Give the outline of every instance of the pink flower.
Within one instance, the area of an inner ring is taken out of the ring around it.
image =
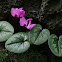
[[[32,18],[26,20],[25,17],[20,18],[20,22],[19,20],[20,26],[28,26],[29,20],[31,23]]]
[[[20,26],[24,26],[28,29],[31,30],[33,26],[37,25],[35,24],[31,24],[32,18],[30,18],[26,20],[25,17],[21,17],[23,18],[20,18],[20,22],[19,20]]]
[[[21,9],[24,9],[22,8],[17,9],[19,8],[12,8],[11,11],[11,15],[14,17],[23,17],[25,15],[25,11]]]

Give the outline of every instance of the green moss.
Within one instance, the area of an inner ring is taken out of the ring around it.
[[[1,51],[0,49],[0,61],[4,61],[8,56],[7,51],[6,49],[2,49]]]

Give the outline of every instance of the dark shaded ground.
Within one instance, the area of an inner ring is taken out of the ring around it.
[[[26,12],[26,13],[25,17],[28,18],[32,17],[33,19],[32,23],[41,24],[43,28],[46,28],[50,30],[51,34],[55,33],[57,36],[61,35],[62,33],[62,0],[46,0],[48,1],[44,0],[1,0],[0,3],[0,19],[1,21],[5,20],[9,22],[13,25],[15,29],[15,33],[18,32],[24,31],[22,32],[26,31],[26,28],[22,27],[20,27],[19,22],[19,18],[14,18],[12,17],[10,12],[12,7],[17,7],[18,8],[23,7]],[[48,46],[48,42],[45,43],[41,45],[37,46],[31,45],[30,49],[25,53],[23,54],[17,54],[11,53],[6,50],[5,49],[4,44],[6,43],[3,42],[1,43],[0,44],[0,62],[62,62],[62,58],[59,58],[53,55],[50,50]],[[3,49],[5,50],[2,50]]]

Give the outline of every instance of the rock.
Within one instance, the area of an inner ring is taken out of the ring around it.
[[[3,20],[4,18],[4,20],[10,16],[11,16],[10,13],[12,7],[20,7],[22,3],[22,0],[1,0],[0,3],[0,20]]]

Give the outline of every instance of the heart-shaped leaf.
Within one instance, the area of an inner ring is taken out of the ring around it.
[[[27,36],[26,33],[22,32],[18,33],[17,33],[13,35],[9,38],[5,44],[6,49],[10,51],[11,52],[18,53],[22,53],[26,51],[27,51],[30,46],[30,44],[27,40]]]
[[[42,31],[42,26],[38,24],[34,26],[28,34],[28,36],[29,40],[28,38],[29,42],[33,43],[31,44],[39,45],[45,42],[46,42],[50,35],[50,33],[48,29],[43,29]]]
[[[55,34],[52,34],[49,38],[48,43],[49,47],[54,55],[58,56],[62,56],[62,35],[60,36],[59,37],[59,41],[58,38]]]
[[[0,42],[6,41],[14,32],[14,30],[13,26],[9,23],[5,21],[0,21]]]

